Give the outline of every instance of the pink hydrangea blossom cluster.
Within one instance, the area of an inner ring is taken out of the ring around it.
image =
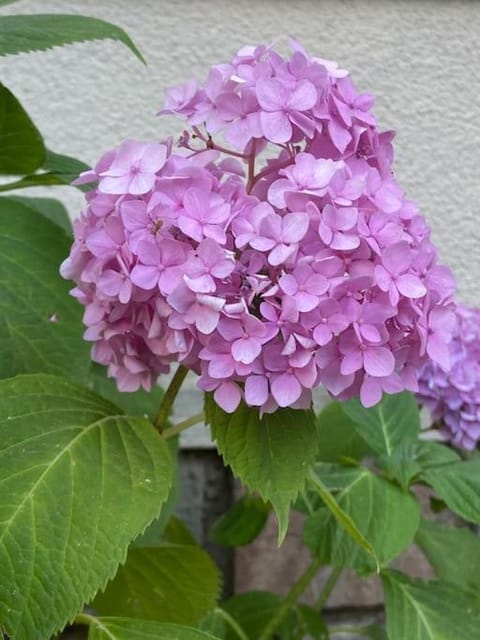
[[[372,112],[373,96],[358,93],[348,74],[334,63],[310,56],[295,42],[292,55],[286,59],[269,46],[243,47],[230,62],[213,66],[204,85],[192,81],[168,91],[163,112],[183,117],[188,124],[175,149],[171,141],[144,143],[129,140],[104,155],[94,169],[81,176],[80,181],[97,183],[87,196],[87,208],[75,226],[75,243],[61,273],[77,282],[74,294],[85,307],[86,339],[93,342],[93,359],[107,366],[121,390],[148,389],[174,360],[199,373],[199,388],[211,392],[225,411],[233,412],[241,400],[268,413],[279,407],[309,407],[313,388],[322,383],[334,397],[347,398],[359,394],[365,407],[378,403],[383,392],[394,393],[404,389],[417,390],[417,372],[430,357],[444,370],[449,366],[447,325],[452,314],[453,277],[447,268],[439,265],[427,223],[394,179],[391,168],[393,132],[379,132]]]
[[[420,376],[418,397],[421,403],[429,408],[433,418],[448,439],[456,446],[467,449],[473,449],[480,440],[480,309],[474,309],[458,304],[456,311],[456,323],[453,323],[454,336],[449,345],[451,367],[448,372],[444,370],[435,362],[431,361],[426,364]]]

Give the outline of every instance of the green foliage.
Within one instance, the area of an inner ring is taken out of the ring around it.
[[[261,419],[257,410],[249,407],[242,403],[233,414],[228,414],[215,404],[211,396],[207,394],[205,409],[207,423],[211,425],[212,435],[225,462],[231,467],[233,472],[250,490],[258,492],[265,501],[271,502],[279,521],[279,541],[283,540],[287,531],[290,506],[304,486],[306,478],[317,453],[317,444],[315,418],[312,411],[281,409],[272,414],[265,414]]]
[[[407,391],[393,395],[384,394],[381,402],[375,406],[367,409],[362,406],[359,399],[355,398],[342,404],[342,408],[355,425],[360,435],[374,451],[380,454],[391,455],[396,447],[406,440],[417,437],[420,427],[420,419],[417,404],[413,395]]]
[[[146,420],[123,416],[117,408],[88,390],[60,378],[40,374],[22,376],[0,381],[0,556],[0,623],[15,640],[49,637],[63,626],[114,574],[125,557],[128,545],[157,515],[168,494],[172,473],[169,453],[165,443]]]
[[[45,150],[42,137],[30,118],[16,98],[4,85],[0,83],[0,174],[20,174],[32,172],[43,164],[45,157]],[[2,46],[1,25],[0,27],[0,51]],[[0,25],[5,18],[0,17]]]
[[[380,461],[383,467],[406,488],[418,477],[423,470],[440,467],[460,460],[459,456],[450,448],[441,444],[429,441],[425,441],[417,439],[404,440],[395,448],[390,456],[383,456]]]
[[[466,527],[458,528],[444,525],[430,520],[423,519],[417,532],[415,540],[426,556],[440,579],[456,584],[462,588],[470,588],[478,592],[480,588],[480,538]]]
[[[329,462],[337,462],[344,458],[350,458],[356,460],[360,460],[371,451],[368,446],[358,433],[354,423],[343,410],[340,402],[331,402],[322,410],[317,419],[317,427],[319,444],[319,448],[317,456],[318,460]]]
[[[329,640],[329,635],[328,628],[318,612],[306,605],[301,604],[296,607],[298,633],[293,637],[296,638],[307,636],[313,640]]]
[[[89,345],[81,339],[83,328],[81,321],[82,308],[68,293],[72,285],[62,279],[58,272],[59,265],[68,253],[70,242],[65,233],[55,224],[24,203],[10,198],[0,198],[0,332],[3,337],[0,343],[0,378],[11,377],[20,373],[45,372],[77,379],[83,382],[88,381],[90,366]]]
[[[80,173],[89,168],[86,164],[74,158],[54,153],[50,151],[46,150],[45,160],[40,168],[42,172],[26,175],[17,180],[0,185],[0,192],[26,188],[30,187],[47,186],[69,185],[78,177]],[[91,188],[92,184],[83,184],[76,187],[82,191],[86,191]]]
[[[402,490],[395,485],[363,468],[358,468],[354,478],[350,469],[346,468],[349,483],[338,493],[336,499],[338,506],[354,525],[357,532],[357,536],[350,532],[341,520],[323,508],[317,511],[307,518],[305,525],[305,541],[314,553],[324,562],[355,567],[359,572],[367,572],[375,569],[372,554],[381,566],[385,566],[402,552],[412,541],[419,524],[420,511],[419,504],[411,494]],[[364,540],[368,541],[370,548],[365,549]],[[362,541],[357,540],[358,534],[362,537]]]
[[[247,494],[243,496],[224,514],[214,523],[209,533],[209,539],[216,544],[226,546],[241,546],[249,544],[258,536],[263,529],[267,520],[271,507],[258,497]]]
[[[9,200],[16,202],[28,208],[36,211],[55,224],[63,230],[66,235],[70,238],[72,237],[72,226],[66,209],[60,201],[50,198],[37,198],[17,196],[9,196]]]
[[[148,620],[186,624],[196,624],[210,611],[214,608],[218,599],[221,585],[220,575],[215,565],[206,552],[197,545],[184,525],[175,519],[165,532],[164,541],[147,548],[144,541],[141,546],[134,546],[130,549],[125,564],[119,568],[116,576],[107,586],[103,593],[98,594],[93,604],[94,609],[103,615],[121,615]]]
[[[410,578],[398,572],[390,571],[384,573],[383,578],[387,623],[387,632],[389,640],[459,640],[464,638],[470,640],[480,640],[480,603],[478,596],[462,591],[458,587],[442,581],[423,581]]]
[[[163,624],[155,622],[132,619],[120,617],[108,617],[96,618],[88,616],[89,620],[89,631],[88,640],[219,640],[209,634],[190,627],[182,626],[174,624]]]
[[[425,470],[421,475],[421,479],[431,485],[452,511],[469,521],[480,524],[480,459],[463,462],[458,462]]]
[[[142,55],[124,30],[100,19],[76,15],[46,14],[36,14],[34,15],[12,15],[0,17],[0,56],[34,51],[47,50],[57,46],[79,42],[103,39],[111,39],[121,42],[131,50],[138,59],[144,62]]]
[[[228,614],[238,623],[246,634],[248,638],[259,638],[267,624],[276,612],[282,601],[281,595],[266,591],[251,591],[233,596],[223,603],[223,607]],[[230,626],[224,640],[239,640],[233,629]],[[290,612],[284,625],[282,626],[291,626],[293,619],[293,612]]]

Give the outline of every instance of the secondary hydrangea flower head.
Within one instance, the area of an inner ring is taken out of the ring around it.
[[[454,336],[449,345],[448,352],[451,362],[451,369],[447,372],[433,361],[426,364],[419,380],[419,400],[431,410],[433,420],[437,422],[446,437],[456,446],[467,449],[473,449],[480,440],[480,309],[472,309],[458,303],[454,328]],[[453,326],[445,325],[443,317],[439,316],[431,323],[433,331],[427,339],[441,341],[443,337],[442,332],[449,332]]]
[[[381,132],[371,111],[373,96],[358,92],[347,73],[331,62],[310,56],[296,43],[287,59],[268,46],[244,47],[229,62],[213,66],[203,84],[192,81],[168,91],[163,113],[178,115],[187,123],[176,147],[171,141],[142,143],[129,140],[104,155],[93,170],[81,176],[80,181],[95,182],[82,217],[76,222],[74,245],[61,273],[77,283],[73,293],[85,307],[86,339],[93,342],[93,359],[107,366],[121,390],[147,389],[177,360],[199,374],[198,387],[211,392],[225,411],[233,411],[241,400],[267,413],[286,406],[309,407],[312,390],[322,383],[335,397],[346,398],[359,394],[365,407],[378,403],[383,392],[392,393],[405,389],[417,391],[417,372],[430,357],[445,370],[449,365],[444,339],[432,338],[451,312],[454,281],[448,269],[439,265],[427,224],[392,176],[392,132]]]

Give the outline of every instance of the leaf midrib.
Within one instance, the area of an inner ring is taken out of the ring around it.
[[[22,498],[17,507],[10,518],[4,522],[6,523],[3,533],[0,536],[0,544],[2,543],[6,535],[10,530],[12,524],[23,507],[33,496],[36,490],[44,479],[55,466],[56,464],[64,455],[69,453],[74,445],[78,443],[82,438],[95,428],[99,427],[104,422],[113,419],[123,419],[126,417],[120,414],[121,415],[106,416],[85,427],[78,425],[81,430],[79,434],[74,437],[55,457],[42,473],[27,493]]]

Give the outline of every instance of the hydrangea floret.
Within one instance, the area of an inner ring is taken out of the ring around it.
[[[447,439],[456,446],[470,450],[475,448],[480,439],[480,310],[457,303],[456,322],[446,323],[444,317],[436,313],[430,320],[431,334],[424,333],[425,339],[441,342],[454,331],[454,336],[448,347],[448,355],[452,367],[447,371],[434,361],[427,362],[420,377],[418,399],[431,410],[432,417]]]
[[[428,225],[392,175],[392,131],[379,131],[372,111],[373,95],[358,92],[348,74],[333,62],[310,56],[294,41],[292,54],[286,58],[269,46],[245,46],[227,63],[213,66],[204,84],[192,81],[168,91],[162,113],[183,117],[188,124],[175,147],[172,141],[143,143],[129,140],[104,154],[93,170],[81,175],[79,182],[96,184],[87,195],[87,207],[75,225],[75,243],[60,272],[77,283],[73,293],[84,307],[85,339],[93,342],[92,359],[106,366],[122,392],[149,387],[176,360],[197,373],[200,389],[214,393],[215,401],[225,410],[232,413],[242,400],[266,413],[281,407],[308,408],[314,387],[323,384],[333,396],[346,399],[359,394],[365,407],[378,403],[383,392],[418,391],[418,371],[431,358],[441,371],[449,369],[448,337],[436,331],[451,319],[455,286],[450,270],[438,264]]]

